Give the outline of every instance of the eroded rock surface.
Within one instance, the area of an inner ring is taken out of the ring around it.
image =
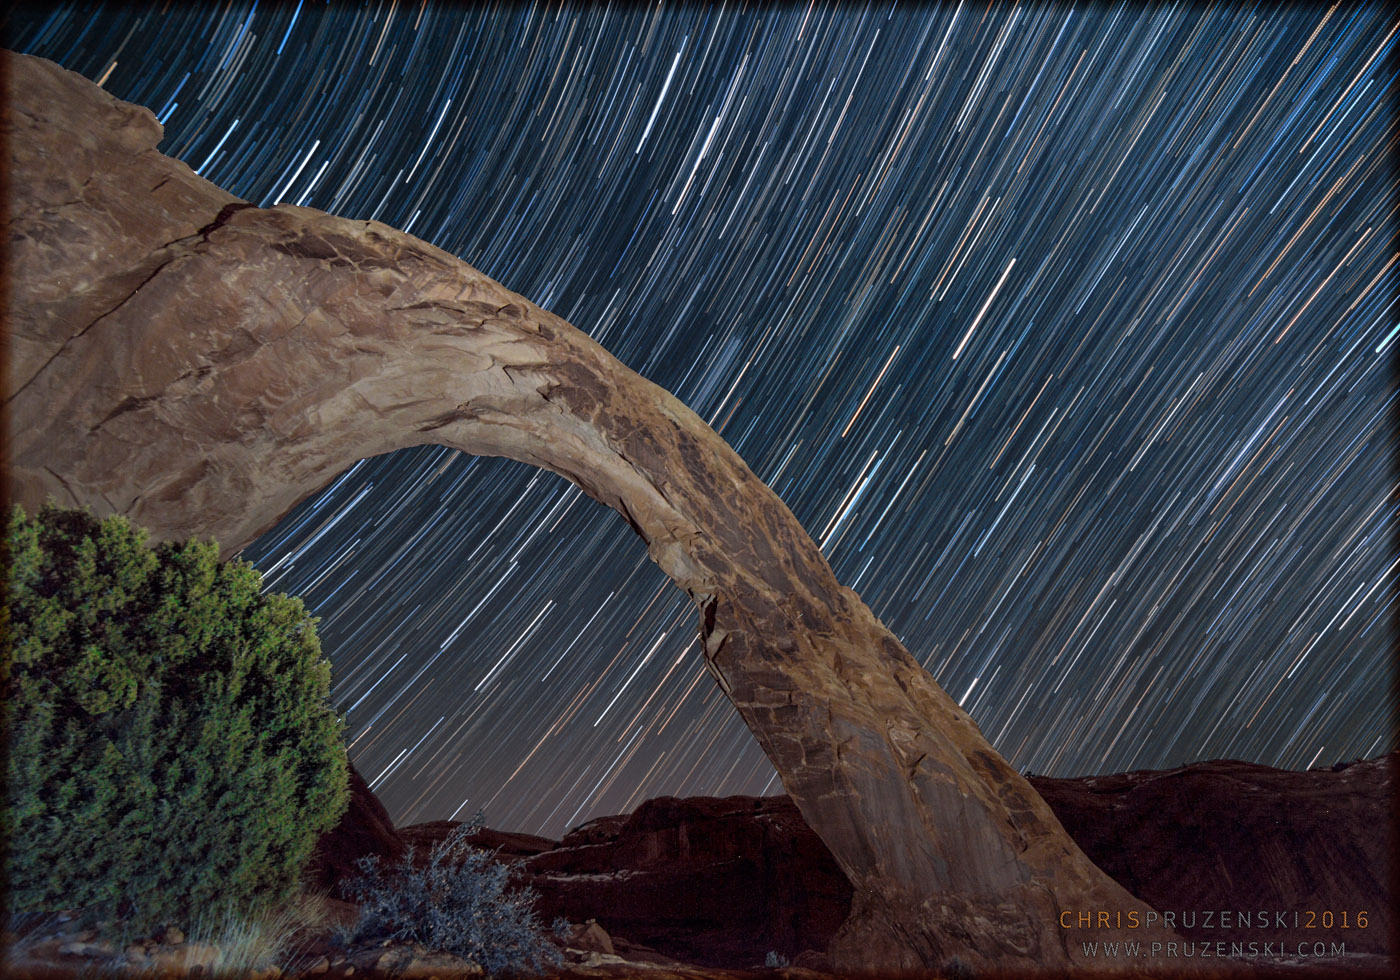
[[[1296,955],[1298,944],[1344,945],[1348,959],[1395,954],[1394,777],[1398,753],[1337,768],[1296,772],[1230,760],[1201,762],[1166,771],[1142,771],[1072,779],[1030,778],[1082,849],[1110,875],[1157,910],[1171,912],[1183,937],[1199,941],[1269,942]]]
[[[792,513],[703,421],[673,396],[630,371],[579,330],[439,249],[385,226],[287,205],[264,209],[241,202],[156,150],[162,131],[149,111],[119,102],[86,80],[40,59],[6,55],[12,95],[5,121],[11,157],[9,410],[13,496],[31,508],[53,494],[61,503],[126,514],[161,537],[214,536],[228,553],[245,544],[359,458],[436,442],[475,454],[507,456],[559,473],[625,517],[657,563],[699,607],[705,663],[781,774],[784,786],[855,888],[853,912],[830,948],[838,968],[939,968],[956,957],[971,968],[1105,967],[1084,959],[1058,926],[1061,909],[1140,905],[1079,851],[1044,802],[851,590],[842,586]]]

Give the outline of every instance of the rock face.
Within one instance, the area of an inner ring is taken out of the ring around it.
[[[847,970],[940,967],[955,957],[972,968],[1104,967],[1084,958],[1057,925],[1063,909],[1127,907],[1136,900],[1083,856],[1043,801],[850,589],[842,587],[795,517],[702,420],[672,396],[626,368],[583,333],[443,251],[380,224],[284,205],[263,210],[236,199],[157,151],[162,131],[149,111],[119,102],[80,77],[39,59],[6,55],[12,95],[5,122],[11,158],[9,401],[13,495],[30,508],[52,495],[62,503],[129,515],[161,538],[210,535],[233,551],[359,458],[436,442],[476,454],[506,456],[557,472],[621,514],[646,543],[651,557],[699,607],[705,663],[779,771],[786,789],[855,888],[852,914],[830,947],[834,964]]]
[[[523,879],[541,895],[537,907],[546,922],[558,914],[576,922],[594,916],[607,930],[681,961],[715,967],[744,968],[763,963],[770,950],[792,959],[806,950],[824,951],[850,909],[851,887],[826,848],[787,797],[667,798],[648,800],[626,818],[605,817],[572,831],[553,849],[525,859],[517,865]]]
[[[1345,944],[1348,954],[1395,954],[1394,780],[1399,753],[1337,769],[1294,772],[1229,760],[1202,762],[1167,771],[1147,771],[1072,779],[1030,778],[1079,846],[1104,870],[1155,909],[1173,913],[1182,936],[1199,941],[1280,942],[1294,953],[1299,942]]]
[[[356,863],[362,857],[377,857],[383,865],[391,865],[398,861],[405,849],[405,842],[395,828],[387,811],[352,763],[349,768],[350,799],[346,811],[337,825],[321,837],[304,874],[305,881],[324,889],[330,889],[337,884],[358,874]]]

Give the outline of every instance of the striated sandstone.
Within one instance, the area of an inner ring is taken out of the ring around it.
[[[29,508],[51,495],[66,504],[126,514],[165,539],[205,534],[235,551],[357,459],[427,442],[513,458],[556,472],[622,515],[659,565],[698,606],[704,661],[778,770],[786,789],[854,887],[853,912],[831,945],[832,962],[843,970],[942,967],[954,958],[974,968],[1104,967],[1104,960],[1085,960],[1056,924],[1062,908],[1125,906],[1135,900],[1078,850],[1039,795],[994,751],[973,722],[832,571],[792,513],[703,421],[673,396],[626,368],[583,333],[438,248],[382,225],[286,205],[263,209],[239,201],[156,150],[162,131],[148,110],[119,102],[81,77],[38,59],[6,54],[9,79],[11,352],[8,375],[12,493]]]

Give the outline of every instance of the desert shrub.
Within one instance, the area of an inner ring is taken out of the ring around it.
[[[5,559],[10,662],[1,682],[9,747],[5,827],[9,845],[4,869],[13,913],[49,908],[87,909],[94,917],[115,914],[142,926],[176,921],[195,911],[208,915],[275,904],[289,898],[319,834],[335,823],[347,803],[347,767],[341,721],[328,704],[329,664],[322,658],[314,626],[299,600],[262,593],[259,572],[244,562],[220,563],[215,542],[146,544],[146,534],[118,516],[99,521],[87,513],[48,506],[32,519],[15,507],[9,517]]]
[[[362,858],[358,863],[362,875],[346,884],[346,891],[360,903],[360,916],[353,939],[357,941],[400,940],[474,961],[492,975],[544,971],[562,961],[558,951],[545,936],[534,907],[535,895],[529,888],[509,889],[511,869],[495,859],[492,853],[469,844],[467,839],[481,828],[479,818],[459,826],[431,849],[429,862],[421,868],[414,863],[413,848],[408,848],[396,867],[384,868],[376,855]]]

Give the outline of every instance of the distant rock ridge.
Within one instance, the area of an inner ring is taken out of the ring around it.
[[[1270,944],[1266,962],[1296,953],[1298,943],[1345,944],[1353,962],[1395,955],[1394,784],[1400,752],[1338,768],[1299,772],[1228,760],[1205,761],[1173,769],[1071,778],[1029,777],[1077,842],[1104,870],[1154,908],[1191,922],[1181,930],[1186,941]],[[608,932],[682,962],[737,970],[762,962],[768,950],[823,967],[822,955],[850,909],[852,890],[826,848],[787,797],[649,799],[629,815],[599,817],[569,831],[561,841],[485,829],[474,841],[515,865],[520,881],[538,890],[544,920],[560,915],[578,923],[594,918]],[[367,788],[356,792],[341,827],[322,840],[328,851],[344,854],[364,845],[381,854],[410,842],[424,854],[459,824],[442,820],[392,830],[395,843],[386,848],[357,829],[368,822],[382,828],[379,805]],[[1092,942],[1097,929],[1076,920],[1079,914],[1128,913],[1126,908],[1075,910],[1066,931]],[[337,877],[321,870],[315,880],[328,884]],[[1277,913],[1302,916],[1280,926]],[[1321,912],[1331,911],[1332,928],[1324,928]]]
[[[1374,759],[1300,772],[1231,760],[1210,760],[1163,771],[1148,770],[1077,778],[1030,777],[1030,782],[1054,810],[1059,821],[1095,863],[1148,905],[1174,916],[1178,929],[1186,938],[1248,942],[1318,943],[1345,943],[1349,950],[1396,955],[1397,843],[1395,784],[1400,751]],[[1364,928],[1356,919],[1365,912]]]
[[[602,817],[570,832],[555,848],[523,859],[517,864],[523,879],[539,892],[539,907],[546,921],[559,914],[573,921],[594,917],[609,931],[684,962],[706,966],[738,968],[762,964],[770,951],[792,960],[805,953],[824,954],[848,914],[853,890],[834,859],[788,797],[649,799],[626,817]]]

